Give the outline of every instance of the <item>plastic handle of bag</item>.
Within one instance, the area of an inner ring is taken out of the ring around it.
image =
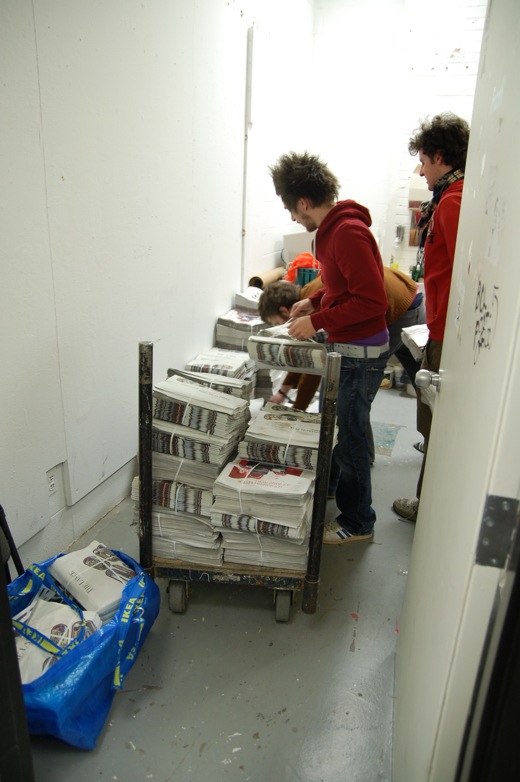
[[[60,647],[45,635],[35,628],[18,620],[12,620],[12,626],[16,629],[18,633],[26,638],[33,644],[37,646],[44,651],[57,657],[61,657],[73,650],[84,638],[86,630],[86,623],[83,617],[80,615],[81,622],[78,635],[64,647]]]
[[[125,596],[126,603],[119,613],[120,617],[118,625],[117,644],[117,659],[113,681],[115,689],[121,689],[126,675],[130,669],[137,654],[140,640],[144,625],[144,620],[142,616],[144,610],[142,606],[146,588],[146,575],[142,571],[133,581]],[[123,656],[124,645],[130,631],[135,624],[139,625],[137,638],[129,651]]]
[[[13,619],[12,624],[13,628],[21,635],[28,639],[31,643],[39,647],[44,651],[57,657],[63,656],[71,651],[84,639],[86,631],[86,622],[84,618],[83,612],[79,604],[71,600],[62,590],[48,571],[33,564],[28,569],[32,577],[36,578],[36,582],[58,594],[64,604],[68,605],[79,617],[80,621],[80,628],[77,636],[64,647],[59,646],[44,634],[35,628],[28,624],[19,620]],[[26,588],[29,592],[32,587],[30,581]]]

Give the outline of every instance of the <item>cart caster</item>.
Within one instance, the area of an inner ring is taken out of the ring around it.
[[[187,582],[170,580],[167,589],[169,609],[174,613],[185,613],[187,607],[188,587]]]
[[[275,618],[277,622],[287,622],[289,619],[293,595],[291,591],[287,590],[275,590]]]

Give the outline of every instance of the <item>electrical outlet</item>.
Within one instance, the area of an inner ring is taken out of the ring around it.
[[[49,495],[50,495],[54,494],[57,490],[57,486],[55,473],[53,471],[49,471],[47,474]]]
[[[64,485],[64,463],[59,463],[49,469],[46,474],[48,494],[49,510],[50,516],[54,515],[66,506],[66,501]]]

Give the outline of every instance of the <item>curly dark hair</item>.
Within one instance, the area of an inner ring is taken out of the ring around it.
[[[265,322],[271,317],[279,314],[280,308],[283,306],[290,310],[293,305],[300,299],[300,287],[288,281],[282,280],[266,285],[260,297],[258,307],[258,313],[261,319]]]
[[[424,119],[409,140],[408,149],[411,155],[417,155],[420,151],[432,160],[437,153],[441,155],[445,164],[457,169],[465,170],[470,131],[469,124],[463,119],[450,112],[445,112],[434,116],[432,119]]]
[[[336,177],[319,157],[305,152],[301,154],[290,152],[281,156],[275,164],[269,167],[276,193],[280,196],[285,207],[290,210],[294,210],[299,199],[303,197],[308,199],[314,207],[335,203],[338,197],[340,183]]]

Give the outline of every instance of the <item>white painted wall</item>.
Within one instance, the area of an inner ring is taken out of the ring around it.
[[[3,354],[1,475],[1,501],[19,544],[31,538],[39,554],[47,554],[71,541],[128,493],[137,451],[137,350],[140,339],[155,342],[156,376],[163,380],[167,366],[181,365],[201,349],[212,346],[215,317],[229,306],[239,282],[241,242],[242,156],[244,103],[245,21],[235,3],[217,2],[106,0],[6,0],[0,10],[2,91],[3,297],[2,314]],[[57,466],[58,491],[49,496],[46,472]]]
[[[234,294],[252,275],[279,264],[283,234],[295,228],[275,195],[267,168],[284,151],[308,149],[324,156],[343,182],[342,196],[357,198],[370,208],[387,263],[397,222],[408,222],[407,181],[415,162],[407,153],[407,140],[421,114],[449,108],[469,118],[485,9],[484,0],[452,0],[446,13],[426,13],[422,0],[154,0],[4,0],[0,6],[2,290],[1,294],[2,382],[0,389],[0,499],[25,560],[37,560],[64,548],[128,493],[137,451],[137,350],[140,339],[154,341],[155,379],[163,379],[168,366],[179,366],[212,343],[215,318],[232,304]],[[253,28],[251,122],[245,122],[247,30]],[[48,471],[55,480],[55,491],[49,495]]]

